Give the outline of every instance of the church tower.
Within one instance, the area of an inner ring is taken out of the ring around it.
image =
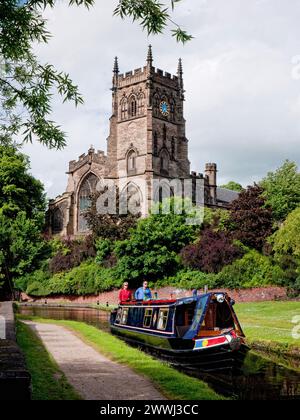
[[[212,208],[228,208],[229,204],[237,197],[237,193],[217,186],[217,167],[215,163],[206,164],[205,173],[190,172],[190,163],[188,157],[188,141],[186,137],[184,110],[185,97],[182,60],[178,62],[177,75],[172,75],[154,67],[152,49],[149,45],[145,66],[122,74],[119,70],[118,58],[114,60],[112,84],[112,110],[107,148],[107,154],[91,146],[88,151],[69,163],[67,189],[62,195],[50,201],[48,215],[49,234],[74,237],[89,234],[89,228],[85,215],[91,203],[91,196],[106,183],[115,187],[121,195],[120,208],[126,202],[125,211],[140,213],[144,216],[148,215],[153,202],[160,201],[171,194],[180,196],[184,187],[185,196],[191,196],[194,203],[202,203]],[[196,193],[200,193],[200,201]]]
[[[184,179],[190,177],[190,164],[188,158],[188,143],[185,133],[185,120],[183,115],[184,95],[183,72],[181,59],[179,61],[177,75],[173,76],[169,73],[153,67],[153,58],[151,45],[149,46],[146,63],[144,67],[123,74],[119,73],[118,59],[115,57],[112,85],[112,115],[110,121],[110,134],[108,138],[108,178],[122,180],[122,179],[133,185],[141,179],[150,185],[145,198],[149,201],[152,194],[150,184],[152,179],[172,179],[177,178]]]

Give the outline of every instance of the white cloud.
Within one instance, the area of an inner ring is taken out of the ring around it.
[[[79,86],[85,98],[85,104],[77,109],[70,105],[62,105],[56,100],[53,116],[68,134],[68,146],[63,152],[49,151],[37,144],[25,146],[25,151],[31,156],[32,170],[35,175],[46,174],[42,178],[51,197],[64,191],[69,160],[75,159],[93,144],[98,149],[105,150],[111,106],[110,88],[113,57],[118,54],[122,72],[139,67],[145,62],[148,42],[153,44],[155,65],[172,73],[176,72],[177,60],[181,55],[184,61],[186,95],[185,114],[187,122],[187,133],[190,140],[190,154],[193,170],[203,171],[205,162],[214,161],[219,164],[219,183],[232,179],[247,184],[259,179],[268,171],[277,168],[286,157],[295,160],[300,164],[299,140],[300,136],[300,82],[292,78],[292,57],[300,55],[299,38],[300,4],[298,0],[290,0],[288,5],[280,0],[226,0],[213,0],[205,1],[183,0],[177,11],[175,19],[194,35],[195,39],[184,47],[175,43],[168,32],[163,36],[148,38],[138,25],[111,16],[116,1],[100,1],[90,12],[76,7],[68,8],[65,3],[58,3],[56,9],[45,12],[53,38],[47,46],[37,46],[37,51],[42,60],[68,72]]]

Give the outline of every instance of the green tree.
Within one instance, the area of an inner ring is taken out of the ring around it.
[[[116,212],[99,212],[97,208],[97,203],[99,198],[108,191],[108,187],[104,187],[103,189],[93,194],[90,198],[90,206],[85,213],[85,217],[87,221],[88,226],[92,233],[95,240],[99,238],[106,239],[113,241],[127,239],[130,229],[135,226],[141,214],[133,214],[129,211],[123,214],[120,210],[121,205],[120,200],[120,193],[118,188],[113,190],[116,196]],[[130,199],[130,194],[128,194],[128,199]]]
[[[243,188],[242,185],[234,181],[231,181],[226,184],[222,185],[221,188],[225,188],[233,191],[240,192],[244,189]]]
[[[1,0],[0,7],[0,105],[1,118],[0,123],[1,132],[0,140],[3,144],[14,135],[23,131],[27,142],[31,142],[35,139],[50,148],[62,149],[66,143],[66,136],[60,126],[50,119],[53,92],[57,92],[61,96],[63,101],[72,101],[77,105],[82,103],[83,99],[79,92],[77,87],[72,81],[68,74],[57,70],[50,64],[41,64],[32,50],[35,43],[47,43],[50,37],[46,27],[46,21],[42,16],[43,9],[47,7],[54,8],[58,0]],[[123,18],[130,17],[141,24],[148,34],[154,34],[161,33],[170,21],[170,11],[180,0],[171,0],[168,8],[157,0],[121,0],[117,2],[114,14]],[[184,42],[192,38],[176,24],[173,34],[178,41]],[[82,5],[89,7],[94,4],[94,0],[68,0],[68,5]]]
[[[0,213],[8,217],[14,218],[20,211],[25,211],[28,218],[38,220],[42,223],[46,206],[46,202],[42,183],[36,179],[29,173],[30,167],[28,157],[20,152],[14,146],[0,146]]]
[[[271,240],[273,244],[273,249],[277,257],[283,254],[288,254],[292,255],[300,260],[300,207],[299,207],[290,213],[285,221],[278,231],[276,231]]]
[[[252,249],[247,252],[242,258],[235,261],[231,264],[224,267],[221,272],[217,274],[215,279],[217,287],[226,287],[232,289],[259,287],[270,285],[283,285],[284,272],[278,265],[274,264],[271,258],[263,255],[257,251]]]
[[[131,234],[129,239],[117,242],[114,251],[118,259],[116,271],[117,276],[123,280],[127,280],[131,281],[131,286],[137,286],[140,281],[144,278],[153,281],[165,276],[173,274],[179,266],[179,259],[178,254],[183,247],[192,241],[196,239],[200,227],[187,224],[187,213],[177,214],[173,211],[175,200],[171,199],[171,212],[168,214],[151,214],[147,219],[143,219],[139,221],[136,228],[131,230]],[[163,209],[161,204],[160,209]]]
[[[41,231],[44,221],[44,214],[46,203],[42,184],[29,174],[29,162],[26,156],[17,151],[14,147],[10,146],[6,147],[0,145],[0,277],[3,288],[2,292],[5,294],[12,290],[13,279],[37,267],[41,257],[46,251],[47,247],[41,236]]]
[[[279,263],[282,268],[284,269],[286,282],[291,286],[299,290],[300,290],[300,207],[291,212],[278,231],[276,231],[270,239],[273,248],[275,261]]]
[[[264,195],[266,199],[266,204],[270,206],[273,210],[273,216],[278,222],[285,220],[285,219],[291,211],[300,206],[300,175],[296,163],[286,160],[283,165],[274,172],[270,172],[260,183],[264,190]]]
[[[46,244],[41,235],[39,227],[35,220],[27,218],[26,212],[19,212],[14,220],[0,213],[0,277],[3,281],[3,294],[7,296],[13,291],[13,280],[22,275],[37,268],[41,259],[46,255],[48,249]]]
[[[259,186],[255,184],[254,186],[250,186],[245,190],[242,191],[237,199],[231,203],[230,210],[230,217],[228,225],[232,232],[233,238],[239,240],[245,245],[261,251],[267,239],[272,233],[272,210],[266,204],[263,195],[263,189]]]

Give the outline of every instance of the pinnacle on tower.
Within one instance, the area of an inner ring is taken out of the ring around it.
[[[113,72],[114,74],[118,74],[119,72],[118,57],[115,57],[114,64]]]
[[[115,91],[117,89],[118,83],[119,65],[118,64],[118,57],[115,57],[114,62],[113,73],[113,77],[112,90]]]
[[[179,57],[178,68],[177,74],[179,83],[181,88],[183,87],[183,72],[182,59],[180,58]]]
[[[149,45],[148,50],[147,58],[147,62],[148,66],[152,67],[153,62],[152,47],[153,46]]]

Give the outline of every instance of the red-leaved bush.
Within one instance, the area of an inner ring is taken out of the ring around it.
[[[232,240],[228,234],[222,231],[215,231],[210,228],[206,228],[201,234],[200,240],[194,244],[186,246],[181,252],[181,258],[184,265],[190,268],[197,269],[206,273],[218,273],[226,265],[230,264],[235,260],[243,255],[243,253],[241,249],[232,243]]]
[[[266,243],[266,239],[272,234],[272,227],[273,223],[272,214],[272,209],[266,205],[265,199],[262,195],[264,191],[260,186],[255,184],[254,186],[250,186],[245,190],[240,193],[238,199],[232,202],[230,209],[230,217],[229,222],[231,226],[232,233],[232,237],[240,241],[245,245],[255,249],[261,251]]]

